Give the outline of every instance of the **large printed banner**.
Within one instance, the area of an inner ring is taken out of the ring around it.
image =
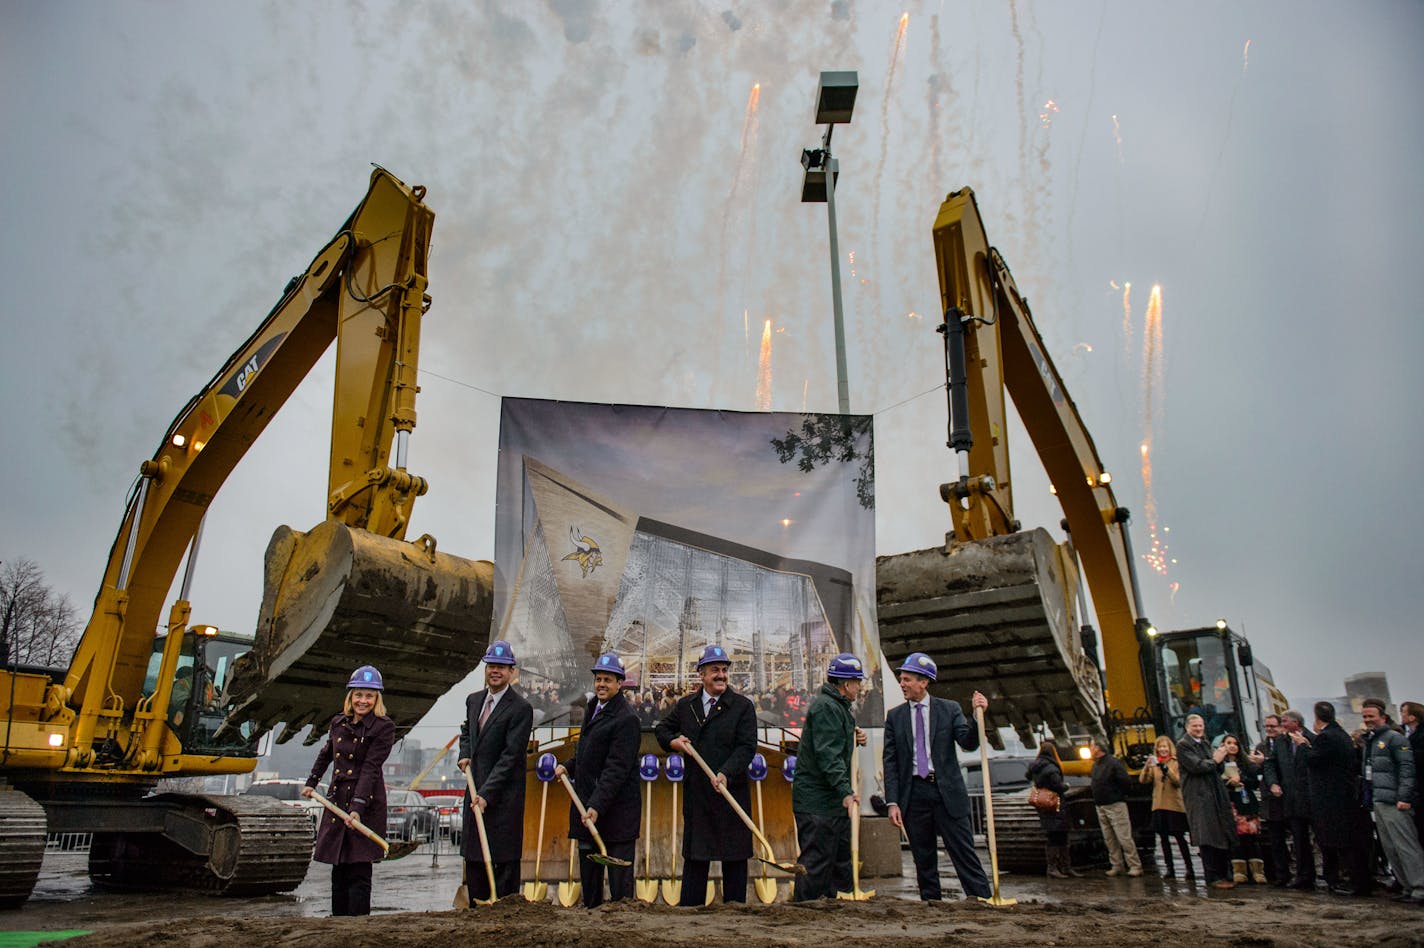
[[[713,411],[504,398],[502,405],[497,499],[495,611],[498,637],[509,640],[520,662],[520,684],[536,708],[536,725],[579,726],[591,687],[593,661],[604,651],[619,653],[629,673],[625,687],[644,724],[651,725],[682,695],[698,685],[695,664],[707,644],[720,644],[731,656],[731,686],[754,700],[764,726],[798,726],[835,653],[852,651],[866,663],[867,678],[856,717],[879,724],[883,717],[874,593],[873,435],[870,416]]]

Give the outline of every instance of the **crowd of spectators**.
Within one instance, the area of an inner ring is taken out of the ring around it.
[[[1182,835],[1183,821],[1200,853],[1206,885],[1224,889],[1248,883],[1313,891],[1322,886],[1339,896],[1369,896],[1383,883],[1397,901],[1424,906],[1424,800],[1420,777],[1424,775],[1424,707],[1415,701],[1400,704],[1401,727],[1389,718],[1385,701],[1369,697],[1362,702],[1362,727],[1351,735],[1340,726],[1333,703],[1315,703],[1311,728],[1297,710],[1265,718],[1266,738],[1249,750],[1236,735],[1223,734],[1207,742],[1204,717],[1192,713],[1186,720],[1186,734],[1175,744],[1160,737],[1139,779],[1153,785],[1153,831],[1161,840],[1166,876],[1175,876],[1170,842],[1179,843],[1189,881],[1195,877]],[[1125,794],[1123,766],[1106,742],[1094,745],[1092,792],[1113,864],[1108,875],[1137,875],[1133,840],[1115,811]]]

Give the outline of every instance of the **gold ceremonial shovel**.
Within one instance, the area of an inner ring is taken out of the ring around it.
[[[398,841],[393,844],[387,841],[368,827],[357,818],[354,825],[355,829],[379,845],[385,854],[384,859],[391,860],[401,858],[415,851],[421,844],[417,841]],[[312,797],[343,821],[348,817],[347,813],[318,792],[313,789]]]

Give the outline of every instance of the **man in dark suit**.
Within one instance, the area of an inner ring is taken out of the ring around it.
[[[490,644],[484,657],[486,688],[466,697],[466,720],[461,724],[458,767],[463,771],[471,766],[477,796],[466,801],[461,849],[466,862],[465,878],[471,899],[488,900],[491,895],[472,807],[478,806],[483,814],[495,879],[495,898],[501,898],[519,891],[524,815],[527,747],[533,724],[533,711],[528,701],[511,687],[516,668],[514,654],[508,642],[498,640]]]
[[[1262,813],[1270,839],[1269,859],[1266,864],[1267,874],[1274,886],[1282,888],[1288,885],[1291,879],[1291,865],[1288,845],[1289,827],[1285,807],[1284,774],[1292,765],[1291,753],[1293,746],[1282,730],[1280,716],[1268,713],[1264,718],[1265,738],[1257,745],[1257,752],[1264,757],[1263,791],[1261,795],[1263,799]]]
[[[900,687],[906,703],[889,711],[885,726],[883,760],[889,817],[894,826],[905,828],[912,849],[921,899],[930,902],[941,898],[938,864],[937,838],[944,842],[966,896],[989,898],[993,893],[974,847],[968,796],[957,759],[956,744],[966,752],[979,749],[978,728],[964,716],[958,702],[927,695],[929,684],[937,679],[937,665],[924,653],[912,653],[898,669]],[[987,709],[987,698],[976,690],[971,698],[973,707]]]
[[[1362,761],[1350,735],[1337,723],[1334,705],[1323,700],[1314,705],[1316,731],[1307,763],[1314,834],[1321,851],[1322,876],[1333,893],[1344,895],[1368,895],[1374,882],[1370,872],[1371,820],[1360,799],[1359,781],[1362,770]]]
[[[713,771],[719,784],[727,789],[745,812],[752,805],[747,769],[756,750],[756,721],[754,704],[747,698],[732,691],[728,683],[729,657],[721,645],[707,645],[696,666],[702,687],[679,700],[656,727],[656,737],[663,750],[688,754],[693,747]],[[680,905],[697,907],[704,903],[711,861],[721,861],[724,902],[746,902],[747,862],[752,854],[752,834],[700,768],[688,763],[683,802],[684,835],[683,846],[684,869]]]
[[[641,733],[637,714],[620,691],[627,672],[617,654],[602,654],[593,667],[594,680],[593,697],[589,701],[573,758],[556,768],[556,776],[568,771],[587,813],[587,822],[581,820],[571,800],[569,814],[569,837],[579,841],[583,906],[592,909],[603,903],[604,866],[591,858],[597,851],[588,825],[596,827],[611,856],[629,862],[628,866],[608,866],[609,900],[631,899],[634,893],[634,859],[641,815],[638,764],[638,755]]]
[[[1308,766],[1314,734],[1304,727],[1303,717],[1299,711],[1293,709],[1283,712],[1280,721],[1288,745],[1280,752],[1270,773],[1275,779],[1275,783],[1268,779],[1268,792],[1274,797],[1279,789],[1283,802],[1283,813],[1291,834],[1295,876],[1289,884],[1291,889],[1315,890],[1317,879],[1314,849],[1312,843],[1312,807],[1308,774]]]

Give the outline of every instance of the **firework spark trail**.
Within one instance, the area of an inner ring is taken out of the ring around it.
[[[1076,209],[1076,201],[1083,156],[1090,124],[1088,118],[1093,112],[1095,100],[1096,66],[1101,38],[1106,18],[1107,6],[1104,2],[1100,15],[1098,26],[1089,60],[1089,87],[1083,116],[1082,131],[1079,138],[1077,152],[1069,179],[1069,197],[1067,219],[1065,231],[1071,236],[1068,242],[1068,272],[1074,272],[1074,249],[1076,242],[1072,238]]]
[[[1244,44],[1243,51],[1242,73],[1244,74],[1247,70],[1249,65],[1249,51],[1251,43],[1251,39],[1247,39]]]
[[[1131,282],[1123,283],[1122,290],[1123,321],[1122,328],[1124,354],[1130,358],[1132,345],[1132,314],[1130,298]]]
[[[878,259],[879,249],[879,226],[883,175],[888,158],[889,122],[889,111],[897,68],[903,54],[909,15],[906,11],[899,19],[896,36],[890,59],[881,107],[881,139],[879,160],[873,181],[871,246],[872,262]],[[877,304],[877,317],[880,313],[881,307]]]
[[[1111,117],[1113,128],[1113,134],[1118,162],[1121,167],[1125,162],[1123,148],[1123,142],[1118,115],[1114,114]]]
[[[756,399],[758,411],[770,411],[772,402],[771,389],[772,319],[767,319],[764,324],[759,360]]]
[[[730,252],[728,235],[732,216],[750,150],[754,150],[758,126],[757,118],[760,84],[756,82],[749,93],[741,136],[739,157],[729,193],[724,204],[721,223],[718,287],[719,297],[717,311],[719,320],[725,306],[725,298],[727,294],[727,282],[728,260]],[[749,330],[747,336],[747,346],[749,350]]]
[[[1164,363],[1162,324],[1162,295],[1160,285],[1153,285],[1144,319],[1143,338],[1143,413],[1144,437],[1141,444],[1142,474],[1145,495],[1144,504],[1150,543],[1148,552],[1142,557],[1158,574],[1167,575],[1167,546],[1164,539],[1165,528],[1159,533],[1157,507],[1153,488],[1151,450],[1153,442],[1155,422],[1160,419],[1163,411]]]
[[[807,410],[807,399],[809,384],[809,378],[803,379],[803,394],[801,408],[801,412],[804,414]]]
[[[1245,74],[1245,64],[1243,60],[1243,71],[1236,77],[1228,102],[1227,115],[1221,144],[1206,186],[1205,199],[1202,203],[1202,215],[1191,244],[1192,251],[1198,245],[1208,219],[1216,180],[1224,160],[1232,129],[1234,114],[1234,105]],[[1243,58],[1247,52],[1243,48]],[[1251,41],[1247,40],[1247,49]]]

